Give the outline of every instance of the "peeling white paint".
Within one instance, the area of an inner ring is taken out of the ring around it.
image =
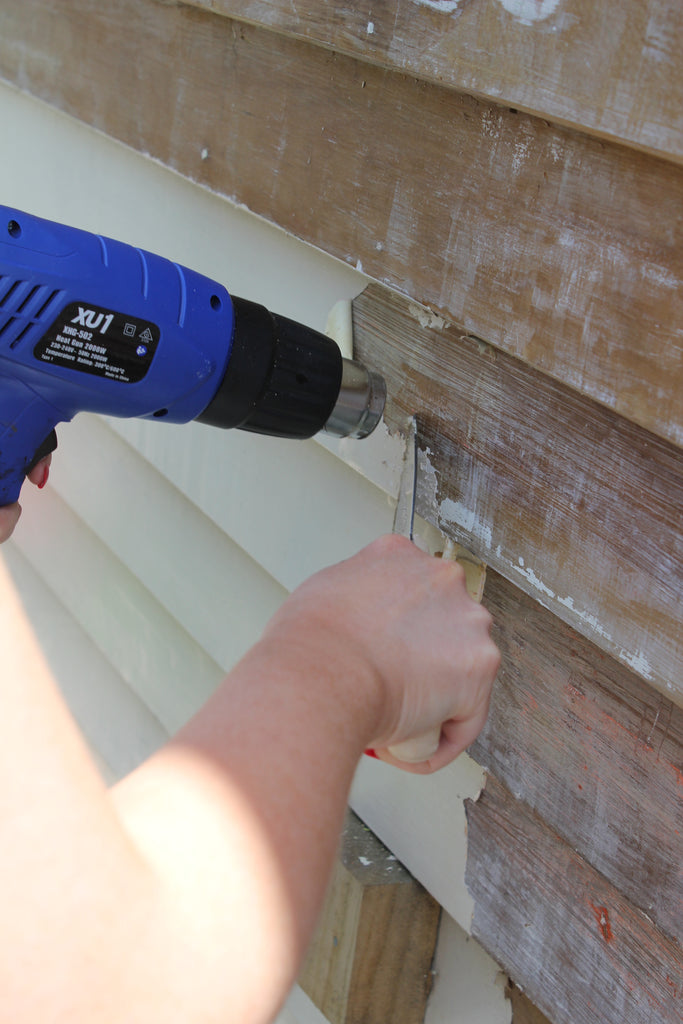
[[[485,109],[482,111],[481,120],[483,133],[490,138],[495,139],[500,138],[502,122],[502,114],[495,113],[493,109]]]
[[[623,661],[635,672],[643,678],[650,681],[654,680],[654,674],[648,660],[641,651],[630,652],[622,648],[620,656]],[[672,690],[675,688],[670,686]]]
[[[428,447],[418,452],[418,478],[417,493],[418,503],[426,509],[435,509],[437,505],[437,498],[439,485],[438,480],[438,474],[430,459],[431,451]]]
[[[522,567],[524,564],[522,559],[519,558],[520,565],[511,565],[512,569],[526,579],[531,586],[540,593],[552,600],[556,600],[556,595],[536,574],[530,567]]]
[[[475,510],[470,509],[461,502],[446,498],[439,504],[439,521],[446,524],[453,524],[458,526],[478,541],[489,552],[492,548],[492,532],[490,527],[480,521]]]
[[[423,6],[440,12],[450,14],[455,12],[464,0],[414,0],[419,6]]]
[[[520,139],[515,142],[511,168],[513,174],[517,176],[526,161],[528,154],[531,140],[528,137]]]
[[[531,25],[535,22],[545,20],[553,14],[559,5],[560,0],[499,0],[506,11],[525,25]]]
[[[557,138],[551,140],[550,147],[551,156],[555,164],[564,158],[564,148]]]
[[[680,285],[679,277],[667,268],[655,264],[647,263],[643,263],[640,267],[640,273],[647,281],[658,286],[674,290],[678,289]]]
[[[409,303],[409,312],[423,328],[441,330],[449,326],[449,322],[443,317],[433,312],[430,308],[414,303]]]
[[[598,632],[604,638],[611,641],[611,636],[607,633],[594,616],[584,612],[582,613],[576,608],[572,596],[562,598],[557,598],[558,602],[580,618],[594,630]]]
[[[498,0],[507,12],[524,25],[531,25],[536,22],[544,20],[551,16],[559,6],[560,0]],[[418,5],[445,14],[453,14],[460,8],[465,0],[412,0]]]

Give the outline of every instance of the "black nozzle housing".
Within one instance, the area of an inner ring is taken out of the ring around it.
[[[232,348],[225,374],[210,404],[197,418],[200,422],[224,428],[236,427],[253,432],[283,437],[303,439],[311,437],[324,427],[333,410],[341,388],[343,361],[338,346],[327,336],[296,322],[272,313],[259,304],[233,296],[234,320]]]

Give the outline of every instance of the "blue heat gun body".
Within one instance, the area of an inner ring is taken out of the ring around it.
[[[335,343],[325,336],[249,301],[231,296],[223,285],[159,256],[117,241],[0,206],[0,506],[17,500],[25,475],[38,459],[56,446],[55,426],[82,411],[179,423],[196,420],[224,428],[236,427],[275,436],[306,438],[321,430],[340,436],[366,437],[382,416],[385,394],[382,378],[354,361],[343,359]]]

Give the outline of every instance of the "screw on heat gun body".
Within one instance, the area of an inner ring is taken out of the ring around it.
[[[366,437],[374,428],[384,412],[385,388],[382,378],[354,361],[344,359],[332,339],[254,303],[231,296],[221,284],[159,256],[116,241],[0,206],[0,505],[16,501],[26,472],[56,445],[55,426],[82,411],[183,423],[195,420],[223,428],[237,428],[279,437],[307,438],[322,430],[338,436]]]

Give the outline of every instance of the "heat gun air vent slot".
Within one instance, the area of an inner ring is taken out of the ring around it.
[[[11,341],[10,345],[10,349],[15,349],[23,339],[29,332],[34,325],[32,322],[28,322],[16,337]]]
[[[33,328],[54,316],[58,304],[63,298],[64,292],[43,284],[33,285],[28,282],[14,279],[7,276],[0,276],[0,344],[8,344],[10,349],[14,349],[31,333]]]
[[[18,290],[24,282],[18,281],[4,277],[0,279],[0,307],[5,308],[12,308],[13,303],[12,301],[16,296]]]
[[[17,307],[16,313],[22,313],[29,307],[31,300],[35,297],[39,290],[39,286],[36,285],[28,291],[26,295]]]
[[[12,328],[16,325],[17,321],[15,317],[1,318],[0,316],[0,340],[3,340],[6,336],[10,336],[13,332]]]

